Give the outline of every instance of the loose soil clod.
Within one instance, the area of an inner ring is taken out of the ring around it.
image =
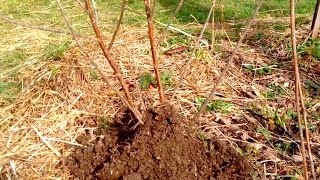
[[[97,133],[102,137],[89,144],[86,142],[79,142],[88,145],[84,148],[79,147],[74,150],[73,154],[66,158],[66,164],[74,178],[85,179],[117,179],[132,180],[155,179],[226,179],[251,179],[253,170],[252,166],[249,161],[242,157],[226,144],[215,140],[200,140],[195,137],[192,126],[188,125],[184,118],[174,113],[169,106],[160,111],[154,111],[148,110],[144,125],[132,130],[135,121],[128,111],[108,129],[99,129]],[[82,141],[86,137],[79,137],[77,141]]]

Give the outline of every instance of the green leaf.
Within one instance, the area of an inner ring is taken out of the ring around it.
[[[151,84],[154,85],[156,84],[156,79],[149,73],[145,73],[141,74],[138,78],[139,78],[139,87],[143,90],[147,90]]]
[[[268,130],[264,128],[259,128],[259,126],[256,130],[256,132],[261,134],[268,140],[270,140],[272,136],[269,130]]]

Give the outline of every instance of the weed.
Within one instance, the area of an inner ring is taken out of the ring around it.
[[[306,88],[310,91],[315,92],[315,94],[319,94],[320,92],[320,85],[317,84],[311,80],[306,80],[305,83]]]
[[[310,40],[304,44],[298,46],[298,50],[297,48],[299,54],[302,55],[309,55],[318,60],[320,59],[320,39],[315,39],[317,40]]]
[[[314,112],[312,112],[311,117],[318,121],[320,121],[320,113]]]
[[[259,128],[259,126],[256,130],[256,132],[262,134],[268,141],[271,140],[272,136],[270,131],[269,130],[264,128]]]
[[[160,74],[162,84],[167,87],[171,87],[172,85],[171,78],[172,80],[171,73],[168,71],[165,71],[161,72],[161,76]]]
[[[7,52],[3,53],[3,54],[2,58],[0,55],[0,71],[7,69],[9,69],[13,68],[17,66],[23,62],[24,62],[27,57],[26,53],[24,51],[20,50],[14,50],[16,51]],[[7,75],[10,76],[15,76],[17,73],[17,71],[11,71],[11,73]]]
[[[275,144],[276,149],[277,149],[282,152],[284,153],[288,153],[292,148],[291,146],[293,145],[289,142],[280,142]]]
[[[89,76],[91,80],[95,80],[95,81],[99,80],[99,75],[97,71],[97,70],[92,69],[92,70],[89,71]]]
[[[281,22],[280,23],[276,23],[272,25],[272,27],[275,31],[284,32],[289,26],[288,25]]]
[[[256,35],[256,39],[259,40],[264,38],[265,37],[264,33],[260,31],[261,32],[257,32]]]
[[[101,116],[100,119],[100,126],[103,128],[109,128],[113,125],[110,123],[110,117],[108,116]]]
[[[196,134],[196,138],[197,136],[200,140],[205,141],[210,139],[210,138],[206,132],[200,130],[200,132],[199,130]]]
[[[312,102],[308,101],[306,101],[305,104],[305,106],[307,109],[312,107],[313,106]]]
[[[49,59],[56,60],[60,59],[64,54],[65,52],[69,47],[71,43],[70,41],[66,41],[65,43],[57,45],[55,44],[49,44],[45,49],[45,50],[47,53],[46,57]]]
[[[57,77],[56,76],[60,71],[60,70],[59,66],[53,65],[54,64],[50,65],[49,64],[48,68],[50,72],[50,79],[55,78],[53,77]]]
[[[269,86],[268,84],[268,88],[272,89],[272,90],[267,92],[264,96],[268,99],[274,99],[278,96],[282,96],[286,94],[286,92],[282,86],[274,84],[270,84]]]
[[[152,73],[145,73],[141,74],[138,78],[139,78],[139,87],[143,90],[148,90],[151,84],[152,85],[156,85],[156,79],[150,74]]]
[[[272,74],[272,69],[268,66],[263,66],[263,67],[256,69],[257,74],[261,76],[265,75],[269,75]]]
[[[217,112],[226,113],[230,112],[230,108],[231,108],[233,104],[231,103],[220,100],[214,100],[208,104],[207,109],[210,112]],[[204,97],[198,97],[200,98],[196,98],[195,101],[197,110],[199,110],[201,106],[206,100],[206,98]]]
[[[230,112],[230,108],[232,107],[232,103],[227,102],[219,100],[216,100],[212,102],[208,105],[208,111],[210,112],[212,111],[217,112],[226,113]]]
[[[21,89],[20,84],[15,82],[0,82],[0,93],[1,99],[2,97],[5,101],[12,102],[13,102],[20,91]]]
[[[178,36],[174,36],[176,37],[171,37],[168,41],[169,44],[174,45],[187,45],[189,43],[184,37]]]

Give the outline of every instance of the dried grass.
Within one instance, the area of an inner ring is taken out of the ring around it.
[[[41,61],[37,58],[19,67],[21,76],[25,80],[23,88],[14,104],[3,107],[0,111],[0,144],[4,147],[0,152],[0,174],[9,179],[65,179],[69,177],[68,171],[61,166],[61,160],[70,153],[72,146],[82,146],[75,141],[78,135],[90,133],[92,139],[96,138],[93,132],[99,125],[99,120],[101,116],[113,118],[123,106],[120,100],[102,80],[91,80],[89,85],[82,77],[78,67],[73,63],[76,58],[89,77],[89,73],[93,68],[80,53],[77,48],[73,46],[60,61]],[[292,72],[275,69],[274,74],[261,77],[248,75],[241,64],[252,64],[261,66],[268,64],[269,58],[249,46],[242,46],[237,57],[224,82],[219,88],[214,100],[231,101],[234,105],[230,113],[226,114],[220,113],[207,113],[200,118],[201,129],[211,135],[227,141],[235,148],[254,147],[261,151],[260,163],[267,163],[266,171],[267,175],[274,174],[278,169],[271,165],[274,162],[278,162],[278,166],[286,168],[290,166],[297,167],[292,158],[285,155],[279,155],[261,136],[252,126],[263,127],[261,121],[243,111],[244,107],[251,103],[276,107],[276,102],[267,101],[262,94],[267,90],[265,85],[272,82],[293,84]],[[197,112],[195,101],[197,97],[206,96],[225,65],[226,61],[220,54],[211,54],[207,48],[201,46],[200,50],[203,56],[195,58],[182,85],[176,92],[176,99],[173,103],[180,113],[189,119]],[[121,27],[117,42],[113,47],[111,53],[116,59],[124,73],[127,82],[135,84],[139,75],[144,72],[153,72],[153,67],[150,52],[150,46],[145,27]],[[160,71],[168,70],[172,72],[173,83],[177,83],[183,63],[188,57],[188,53],[170,56],[160,55]],[[98,45],[86,39],[86,47],[93,59],[100,64],[116,87],[120,89],[112,70],[99,50]],[[136,88],[131,92],[137,107],[142,107],[143,102],[148,106],[156,107],[159,103],[159,96],[156,89],[141,92]],[[46,34],[36,30],[27,32],[21,29],[22,35],[5,43],[14,46],[19,46],[19,38],[35,36],[41,41],[38,48],[48,40]],[[222,41],[222,52],[229,55],[232,49],[227,41]],[[294,102],[293,91],[289,91],[287,96],[281,98],[282,102]],[[313,146],[319,148],[320,141],[319,134],[313,134],[312,138]],[[274,137],[291,142],[298,142],[285,136],[274,135]],[[55,76],[49,68],[54,65],[60,70]],[[172,89],[165,87],[165,93],[168,98],[172,95]],[[0,49],[16,48],[2,45]],[[106,39],[111,37],[111,34],[106,34]],[[6,75],[2,73],[0,77],[2,78]],[[33,52],[40,52],[37,48]],[[288,103],[287,106],[294,106]]]

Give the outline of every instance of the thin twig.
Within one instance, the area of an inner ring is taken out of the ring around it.
[[[184,0],[180,0],[178,5],[175,11],[172,15],[168,22],[166,27],[163,33],[164,38],[165,37],[170,26],[172,22],[176,17],[178,13],[181,9],[184,3]]]
[[[187,73],[187,71],[189,68],[191,62],[192,62],[194,54],[200,43],[206,28],[207,28],[211,15],[212,12],[214,7],[214,4],[212,4],[208,14],[207,18],[200,34],[191,52],[191,54],[188,60],[184,63],[187,63],[183,65],[182,72],[181,76],[178,82],[174,88],[174,91],[172,96],[170,100],[170,104],[172,102],[176,94],[177,89],[179,88]]]
[[[95,1],[96,0],[91,0],[92,4],[92,9],[94,10],[94,14],[95,20],[98,25],[100,24],[99,21],[99,17],[97,7]]]
[[[212,36],[211,41],[211,47],[212,51],[215,43],[215,21],[214,23],[215,19],[215,12],[216,0],[213,0],[212,4],[214,5],[213,11],[212,14],[212,22],[211,26],[212,30],[211,32],[212,34],[211,38]]]
[[[194,36],[178,28],[171,26],[170,25],[169,30],[180,33],[191,38],[194,38]],[[135,13],[142,16],[146,17],[146,15],[141,13],[142,12],[139,12],[135,10],[134,10],[128,6],[126,4],[126,9]],[[153,19],[154,22],[164,27],[168,26],[166,25],[168,24],[165,24],[157,20]]]
[[[290,16],[291,32],[291,36],[293,55],[294,66],[295,82],[295,97],[296,105],[295,103],[297,114],[297,115],[299,130],[301,142],[301,150],[303,161],[304,170],[304,174],[305,180],[308,180],[308,171],[306,158],[305,151],[304,138],[303,134],[301,118],[300,111],[299,96],[301,95],[299,89],[299,81],[300,83],[299,76],[298,61],[296,45],[295,24],[295,0],[290,0]],[[306,128],[308,128],[307,125],[308,124],[305,124]]]
[[[129,109],[135,116],[141,125],[142,123],[143,125],[142,117],[141,113],[124,98],[118,90],[116,90],[114,86],[109,82],[108,78],[96,62],[93,61],[90,57],[88,53],[79,41],[77,36],[75,35],[75,31],[74,31],[66,14],[63,7],[62,6],[60,0],[56,0],[57,2],[64,19],[64,20],[67,25],[69,29],[69,30],[73,36],[73,37],[77,44],[80,49],[85,56],[90,62],[98,71],[102,77],[103,79],[107,84],[120,98],[128,107]]]
[[[114,32],[110,43],[108,47],[108,51],[110,51],[111,50],[115,40],[116,36],[118,32],[124,16],[125,7],[127,0],[122,0],[121,10],[119,18],[117,24],[116,28]]]
[[[211,92],[206,100],[202,105],[195,117],[195,120],[197,120],[201,115],[206,108],[209,103],[213,97],[218,87],[223,81],[223,79],[231,65],[236,54],[241,45],[243,40],[248,32],[255,19],[255,18],[258,13],[261,6],[263,2],[263,0],[259,0],[258,4],[252,17],[249,21],[245,30],[243,34],[241,35],[237,45],[234,49],[230,58],[225,68],[221,74]]]
[[[85,5],[89,15],[90,20],[97,38],[101,49],[104,55],[108,61],[111,66],[123,89],[126,97],[129,103],[133,108],[134,106],[134,104],[130,94],[129,91],[128,87],[125,82],[122,74],[120,71],[118,64],[112,57],[107,49],[105,44],[99,27],[97,23],[90,3],[89,0],[85,0]]]
[[[151,48],[153,62],[155,74],[157,82],[158,89],[160,98],[160,102],[162,103],[165,101],[163,89],[161,81],[160,73],[159,69],[159,65],[156,52],[156,47],[154,37],[153,21],[150,10],[150,0],[145,0],[146,15],[147,15],[149,37]]]
[[[0,15],[0,19],[4,19],[3,20],[13,24],[19,25],[19,26],[27,28],[34,29],[56,33],[68,35],[73,35],[69,32],[57,29],[49,28],[38,26],[36,26],[32,25],[17,21],[13,19],[6,17],[2,15]],[[92,38],[84,35],[76,34],[75,34],[76,36],[88,39],[95,40],[95,38]]]
[[[309,159],[310,161],[311,170],[313,177],[314,180],[316,180],[316,175],[314,165],[311,149],[311,144],[309,135],[309,131],[307,117],[306,108],[304,104],[304,102],[302,90],[300,76],[300,74],[298,78],[300,99],[301,104],[301,108],[303,116],[303,118],[305,126],[305,134],[307,147]]]
[[[151,19],[154,19],[154,17],[156,10],[156,3],[157,5],[156,1],[158,0],[154,0],[152,1],[153,3],[151,11]]]

